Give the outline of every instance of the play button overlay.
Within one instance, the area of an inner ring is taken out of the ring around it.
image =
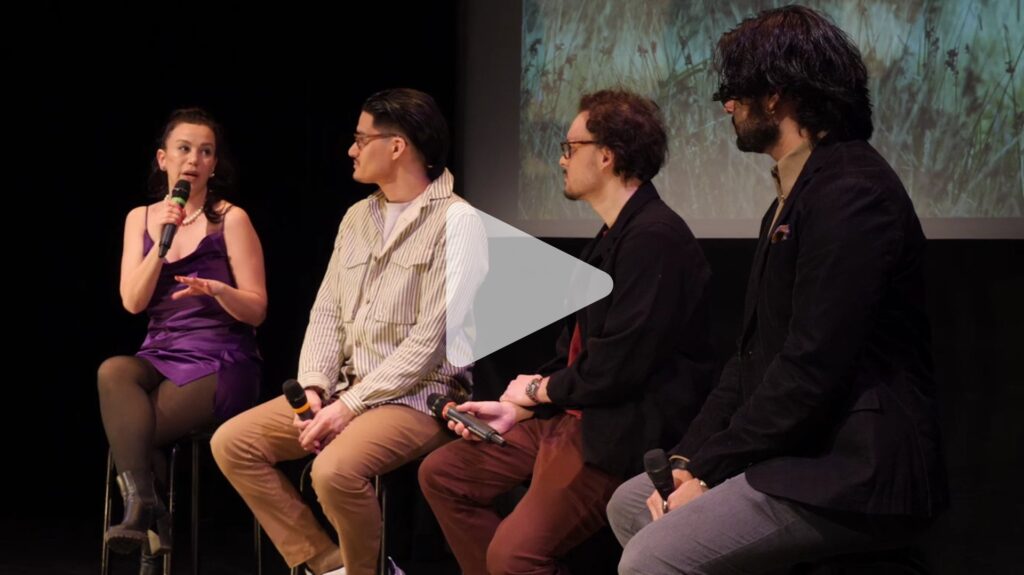
[[[446,355],[449,362],[458,367],[466,366],[610,294],[614,283],[608,274],[502,221],[463,203],[448,208],[446,220],[445,272],[446,322]]]

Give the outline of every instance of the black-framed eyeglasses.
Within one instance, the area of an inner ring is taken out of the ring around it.
[[[738,101],[746,97],[737,90],[735,86],[728,85],[723,83],[719,85],[716,91],[712,95],[712,101],[717,102],[724,105],[727,101],[732,100]]]
[[[398,134],[392,133],[366,134],[357,133],[359,132],[353,134],[353,140],[358,149],[361,150],[369,143],[374,140],[378,139],[398,136]]]
[[[571,159],[572,154],[574,150],[574,146],[591,145],[600,145],[600,142],[595,140],[577,140],[575,141],[564,141],[560,143],[563,158],[567,160]]]

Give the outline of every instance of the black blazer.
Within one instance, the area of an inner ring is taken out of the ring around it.
[[[713,365],[707,292],[710,272],[702,251],[685,222],[660,199],[652,183],[644,183],[627,202],[611,229],[604,228],[584,249],[581,259],[609,274],[615,282],[611,294],[569,316],[557,346],[557,357],[538,371],[550,377],[547,390],[552,402],[560,408],[582,409],[584,461],[620,477],[628,477],[641,470],[644,451],[655,447],[668,448],[676,443],[698,411],[712,384]],[[572,366],[566,367],[571,334],[578,321],[584,347]]]
[[[946,505],[947,494],[934,403],[929,324],[926,316],[923,271],[925,240],[911,202],[896,174],[876,151],[865,141],[836,142],[826,139],[816,146],[793,188],[774,229],[768,230],[776,204],[765,213],[746,294],[745,319],[738,352],[727,364],[708,401],[675,452],[690,458],[690,472],[712,485],[745,471],[751,486],[762,492],[824,508],[878,514],[931,515]]]

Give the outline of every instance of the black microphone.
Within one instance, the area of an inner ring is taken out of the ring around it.
[[[186,180],[179,180],[175,185],[171,193],[171,200],[183,208],[186,204],[190,194],[190,183]],[[159,258],[165,257],[170,247],[178,226],[175,224],[164,224],[161,235],[159,247]]]
[[[649,450],[644,457],[644,468],[648,475],[654,486],[661,496],[663,501],[663,509],[667,512],[667,502],[670,495],[675,489],[674,482],[669,461],[663,449],[662,448]]]
[[[283,385],[283,392],[286,398],[300,420],[309,420],[315,417],[313,413],[304,390],[297,380],[293,379],[287,379]]]
[[[505,445],[505,439],[493,428],[468,413],[458,411],[454,409],[455,401],[444,395],[434,393],[428,396],[428,407],[433,414],[440,419],[462,423],[470,432],[484,440],[499,445]]]

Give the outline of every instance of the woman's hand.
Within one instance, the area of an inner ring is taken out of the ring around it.
[[[168,224],[180,226],[184,218],[184,209],[168,198],[159,203],[149,207],[147,219],[148,234],[155,244],[159,244],[164,226]]]
[[[175,276],[175,280],[188,287],[184,289],[174,292],[171,296],[174,301],[185,297],[203,295],[214,297],[221,295],[228,286],[221,281],[187,276]]]

